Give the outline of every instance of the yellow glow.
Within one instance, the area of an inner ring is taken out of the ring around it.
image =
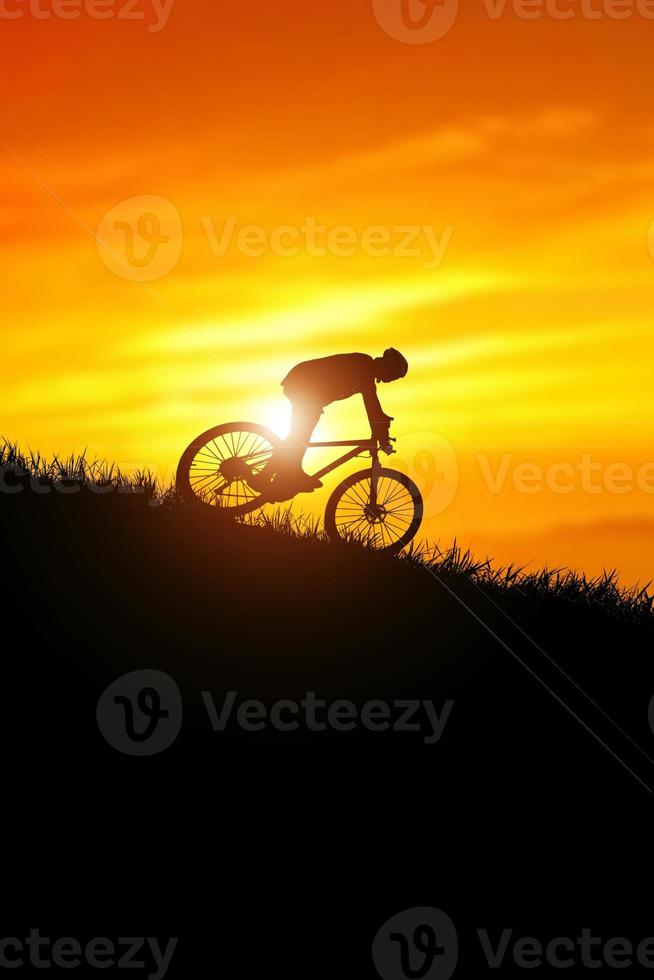
[[[346,30],[334,5],[285,2],[263,31],[242,5],[199,2],[175,7],[175,29],[151,39],[146,57],[137,37],[119,35],[123,60],[80,19],[46,40],[25,22],[18,49],[34,68],[36,88],[16,94],[16,108],[2,118],[4,203],[0,224],[3,271],[3,434],[48,453],[84,448],[126,467],[151,466],[168,480],[183,449],[198,433],[222,421],[252,419],[286,435],[290,410],[279,384],[293,363],[352,349],[377,354],[390,344],[403,350],[411,366],[406,380],[379,389],[407,458],[448,440],[459,462],[458,490],[446,509],[428,516],[424,531],[444,543],[456,537],[506,561],[524,557],[597,569],[603,563],[624,567],[627,578],[650,578],[651,554],[632,545],[621,555],[619,525],[651,530],[654,496],[643,491],[557,494],[489,491],[481,475],[480,455],[546,466],[576,462],[588,452],[605,467],[621,462],[636,469],[651,460],[654,273],[653,130],[648,99],[652,46],[641,23],[493,23],[495,46],[467,9],[449,38],[411,50],[380,33],[366,4],[350,5]],[[164,196],[181,216],[181,253],[165,277],[145,284],[121,278],[103,264],[94,235],[107,212],[138,196]],[[353,255],[315,254],[305,245],[292,257],[268,248],[257,258],[232,243],[220,256],[206,235],[209,221],[218,235],[231,215],[240,229],[255,224],[269,236],[282,225],[300,229],[307,220],[353,229],[359,242]],[[452,233],[436,267],[424,234],[417,255],[372,254],[361,245],[363,231],[377,225],[388,231],[414,225]],[[319,425],[321,439],[366,435],[362,405],[354,402],[329,406]],[[297,505],[319,513],[340,475],[334,474],[319,494],[301,497]],[[72,84],[70,72],[83,52],[85,85]],[[241,71],[247,53],[253,71]]]

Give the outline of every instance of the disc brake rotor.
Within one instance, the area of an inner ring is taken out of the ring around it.
[[[364,513],[367,520],[370,524],[382,523],[386,517],[387,511],[383,506],[379,505],[373,506],[369,504],[364,507]]]
[[[237,481],[246,481],[252,474],[252,467],[243,459],[239,457],[232,457],[221,461],[218,471],[227,484]]]

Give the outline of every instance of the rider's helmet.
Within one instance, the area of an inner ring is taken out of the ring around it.
[[[384,372],[389,378],[398,379],[406,376],[408,369],[408,363],[405,357],[397,350],[393,348],[389,348],[384,351],[382,359],[384,367]]]

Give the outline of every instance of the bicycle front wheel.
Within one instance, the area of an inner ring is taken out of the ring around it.
[[[275,434],[263,426],[246,422],[235,422],[217,426],[201,434],[187,447],[179,462],[176,478],[176,489],[186,502],[210,506],[232,516],[244,515],[262,506],[265,501],[261,494],[250,485],[250,479],[260,473],[281,441]]]
[[[409,477],[398,471],[381,468],[377,478],[377,497],[376,504],[371,503],[371,470],[358,471],[344,480],[331,495],[325,511],[325,528],[330,539],[334,541],[357,540],[382,552],[395,555],[412,540],[420,526],[423,514],[423,502],[419,489]]]

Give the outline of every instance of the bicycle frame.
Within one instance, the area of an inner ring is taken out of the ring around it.
[[[311,442],[305,445],[305,449],[319,448],[342,447],[350,446],[355,447],[311,475],[316,478],[320,479],[343,464],[365,452],[369,453],[371,457],[371,483],[370,506],[375,508],[377,504],[377,483],[379,471],[381,467],[379,460],[379,449],[376,441],[368,439],[357,441],[352,440],[319,442]]]
[[[200,504],[234,516],[249,514],[267,504],[283,502],[302,492],[305,484],[300,482],[294,492],[292,470],[308,449],[342,450],[338,455],[315,472],[316,481],[357,457],[370,458],[370,464],[349,473],[328,497],[325,512],[325,530],[331,541],[343,541],[362,532],[366,540],[381,551],[394,554],[407,545],[417,533],[423,513],[423,504],[419,489],[407,475],[385,467],[380,459],[380,453],[392,454],[394,438],[384,432],[381,439],[375,434],[356,440],[309,441],[309,432],[305,430],[306,441],[295,436],[292,443],[282,439],[265,427],[255,423],[235,422],[215,426],[195,438],[184,451],[178,463],[175,486],[182,499],[192,505]],[[284,449],[290,449],[290,480],[286,483],[284,473]],[[253,479],[263,472],[272,459],[274,468],[269,478]],[[315,488],[309,480],[305,492]]]

